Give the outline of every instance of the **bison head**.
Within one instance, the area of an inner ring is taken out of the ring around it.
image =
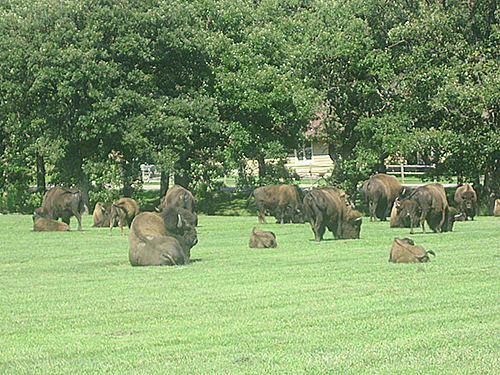
[[[197,232],[195,226],[197,222],[197,216],[188,210],[172,206],[167,206],[159,216],[162,216],[165,223],[165,227],[168,234],[169,235],[176,238],[181,245],[185,254],[190,258],[190,249],[198,243]]]
[[[360,212],[355,210],[348,210],[345,219],[342,223],[342,239],[359,239],[360,235],[360,230],[362,222],[362,216]]]

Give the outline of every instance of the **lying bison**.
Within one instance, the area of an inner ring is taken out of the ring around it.
[[[370,214],[370,221],[377,221],[377,217],[384,222],[391,213],[392,207],[396,198],[397,198],[403,188],[396,177],[380,173],[373,176],[363,184],[363,194],[368,205]]]
[[[361,214],[357,211],[351,208],[343,190],[332,187],[315,188],[306,194],[303,202],[306,218],[310,223],[315,236],[315,241],[322,241],[326,228],[332,232],[335,238],[340,239],[355,239],[359,237],[362,220]]]
[[[414,241],[408,238],[401,239],[395,238],[391,246],[389,262],[398,263],[413,263],[430,262],[429,254],[432,254],[435,258],[435,254],[432,250],[426,251],[421,245],[415,245]]]
[[[187,210],[173,206],[169,206],[160,213],[144,212],[135,217],[132,224],[129,236],[129,259],[132,266],[182,265],[190,263],[190,250],[197,242],[197,234],[195,226],[195,218],[194,214]]]
[[[251,232],[249,243],[249,248],[276,248],[277,246],[276,237],[274,233],[269,231],[263,231],[255,227],[254,227]]]
[[[94,209],[93,214],[93,227],[109,227],[110,223],[110,219],[111,207],[112,203],[107,203],[97,202]],[[117,223],[115,223],[116,227]]]
[[[82,226],[81,222],[82,214],[85,210],[83,195],[80,190],[73,188],[67,188],[55,187],[45,193],[41,207],[35,210],[35,215],[46,219],[55,220],[61,218],[63,222],[69,225],[71,216],[75,216],[78,221],[78,230],[82,231]]]
[[[38,216],[40,215],[35,214],[33,217],[34,226],[33,231],[70,231],[70,228],[68,224],[55,220],[45,218]]]
[[[477,199],[477,195],[475,191],[469,183],[466,184],[457,188],[455,192],[454,199],[458,206],[460,212],[464,214],[466,221],[470,217],[473,221],[476,214]]]
[[[257,188],[251,193],[247,200],[246,206],[248,206],[253,198],[254,198],[257,208],[257,213],[259,221],[259,224],[267,224],[266,217],[266,213],[268,212],[275,216],[278,222],[282,224],[286,222],[303,223],[302,210],[302,206],[300,198],[299,188],[292,185],[280,184],[282,185],[277,185],[265,186]]]
[[[426,220],[433,223],[431,229],[436,232],[440,232],[443,231],[447,213],[449,212],[449,208],[445,192],[443,185],[436,183],[421,186],[412,191],[408,198],[410,201],[410,215],[411,219],[410,234],[414,234],[413,227],[420,225],[424,234],[426,233],[424,224]]]
[[[134,199],[130,198],[121,198],[113,203],[110,207],[109,215],[110,219],[109,225],[110,229],[109,235],[112,236],[112,230],[115,225],[115,222],[118,221],[118,225],[120,229],[123,236],[126,234],[124,234],[123,225],[128,225],[129,229],[133,220],[139,213],[139,209],[138,205]]]

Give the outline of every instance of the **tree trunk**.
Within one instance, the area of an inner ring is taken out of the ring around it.
[[[125,161],[124,160],[121,164],[122,172],[122,185],[123,183],[122,193],[124,197],[131,197],[133,192],[133,186],[132,188],[133,178],[134,174],[132,170],[132,164]]]
[[[169,185],[170,173],[162,171],[161,173],[160,186],[160,199],[165,196],[166,193],[169,187]]]
[[[90,213],[89,190],[90,192],[90,183],[88,174],[87,174],[82,171],[80,177],[79,181],[78,186],[81,191],[83,196],[85,209],[84,214],[86,214]]]
[[[181,159],[179,162],[180,168],[180,172],[176,173],[174,176],[174,180],[175,184],[179,185],[187,189],[188,189],[189,185],[191,181],[190,180],[189,174],[191,167],[190,162],[184,159]]]
[[[46,173],[45,169],[45,165],[43,157],[39,154],[37,154],[36,157],[36,161],[37,173],[36,171],[37,179],[37,191],[45,191],[46,189],[46,182],[45,177]]]
[[[266,176],[266,169],[265,158],[263,154],[259,154],[257,158],[258,163],[259,175],[259,180],[263,180]]]

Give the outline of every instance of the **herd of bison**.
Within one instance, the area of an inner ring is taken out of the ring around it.
[[[109,227],[111,236],[113,227],[118,226],[124,236],[123,226],[129,225],[129,261],[134,266],[173,265],[190,264],[190,250],[197,242],[197,219],[194,196],[186,189],[176,184],[169,189],[155,212],[140,212],[137,203],[132,198],[122,198],[112,203],[97,202],[93,214],[94,227]],[[386,220],[390,216],[390,227],[410,227],[410,234],[414,234],[414,228],[420,226],[425,234],[425,221],[434,232],[451,232],[455,221],[473,219],[476,214],[477,194],[469,183],[457,188],[454,197],[456,207],[449,206],[443,185],[435,182],[412,189],[401,185],[396,177],[385,174],[376,174],[363,183],[362,191],[368,205],[371,221]],[[275,216],[279,224],[309,222],[314,233],[316,241],[321,241],[327,228],[338,239],[357,239],[360,235],[362,216],[354,207],[342,189],[329,186],[315,188],[303,194],[298,187],[284,184],[255,188],[248,198],[247,205],[254,201],[256,205],[259,224],[267,224],[266,216]],[[81,219],[85,209],[82,194],[78,189],[55,187],[45,193],[41,207],[34,210],[34,231],[69,231],[70,216],[75,216],[78,221],[78,230],[82,230]],[[408,238],[395,238],[392,244],[389,261],[397,263],[418,262],[427,262],[432,251],[427,251]],[[272,232],[263,231],[255,227],[251,230],[249,247],[265,248],[277,246],[276,237]],[[500,214],[500,201],[494,212]]]

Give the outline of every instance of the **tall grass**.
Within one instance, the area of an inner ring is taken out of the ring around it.
[[[107,229],[91,228],[92,216],[84,216],[84,232],[50,233],[31,233],[31,216],[0,216],[0,374],[11,374],[489,374],[500,373],[500,218],[479,217],[474,222],[457,222],[453,233],[411,235],[415,242],[435,251],[438,256],[429,264],[388,264],[389,250],[394,237],[409,237],[409,229],[390,229],[388,223],[370,223],[365,217],[360,240],[333,240],[330,232],[324,242],[316,243],[309,225],[270,225],[258,227],[276,232],[279,247],[275,249],[249,249],[248,242],[251,228],[257,225],[257,217],[200,216],[199,244],[192,249],[193,264],[189,266],[131,268],[128,261],[128,239],[115,231],[110,238]]]

